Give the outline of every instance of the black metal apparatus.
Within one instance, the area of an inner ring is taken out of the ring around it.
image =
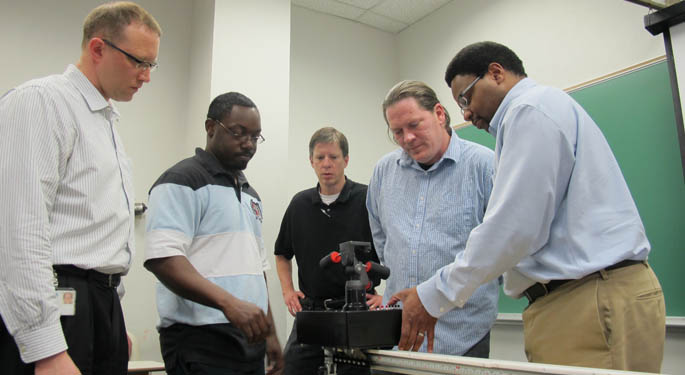
[[[297,313],[296,326],[298,340],[303,343],[322,346],[326,356],[325,365],[319,374],[336,375],[336,361],[362,366],[368,366],[364,355],[359,349],[382,348],[391,348],[400,341],[402,309],[393,307],[370,310],[366,303],[366,292],[379,284],[381,279],[387,279],[391,271],[386,267],[371,261],[372,249],[369,242],[348,241],[339,245],[339,252],[333,252],[320,260],[321,268],[336,267],[343,267],[347,280],[345,286],[345,301],[341,308],[335,309],[333,304],[325,303],[326,311],[302,311]]]

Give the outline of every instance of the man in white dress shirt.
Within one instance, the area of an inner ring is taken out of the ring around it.
[[[130,101],[135,93],[150,80],[151,71],[155,69],[161,33],[159,25],[149,13],[135,3],[115,2],[96,7],[84,20],[81,58],[62,74],[29,81],[11,90],[0,98],[0,174],[0,316],[0,363],[8,374],[126,374],[128,354],[125,326],[117,289],[121,276],[129,270],[134,251],[133,214],[133,189],[130,166],[115,126],[119,115],[112,101]]]

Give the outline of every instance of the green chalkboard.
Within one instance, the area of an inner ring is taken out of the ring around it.
[[[604,133],[617,159],[643,220],[652,249],[648,260],[658,276],[664,290],[667,316],[685,316],[685,281],[678,276],[685,271],[685,186],[682,179],[682,170],[669,77],[666,62],[662,61],[574,91],[569,94],[579,102],[592,117]],[[494,139],[486,133],[471,126],[456,131],[460,137],[494,148]],[[521,313],[527,304],[525,300],[514,300],[500,293],[500,313]]]

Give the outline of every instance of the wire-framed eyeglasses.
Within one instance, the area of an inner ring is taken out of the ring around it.
[[[480,78],[481,80],[481,76],[478,76],[463,90],[461,92],[458,96],[457,101],[457,103],[461,110],[462,114],[463,114],[470,104],[469,99],[466,98],[466,94],[476,83]]]
[[[224,128],[227,132],[239,141],[244,142],[248,140],[255,145],[263,143],[265,139],[261,134],[255,135],[251,135],[245,131],[245,129],[241,126],[237,126],[229,128],[220,121],[215,119],[211,119]]]
[[[122,49],[117,46],[113,43],[106,39],[101,39],[104,43],[125,55],[127,57],[134,62],[137,69],[144,70],[148,70],[152,72],[156,70],[158,66],[158,62],[148,62],[140,59],[134,56]]]

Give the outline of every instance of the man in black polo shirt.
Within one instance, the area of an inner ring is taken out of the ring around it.
[[[314,132],[309,144],[310,162],[318,178],[318,186],[300,192],[294,196],[284,215],[275,247],[276,263],[284,299],[290,313],[294,316],[298,311],[324,309],[323,301],[327,299],[344,299],[345,277],[342,268],[332,267],[323,271],[319,266],[320,259],[338,248],[339,243],[350,241],[372,241],[367,212],[365,205],[367,186],[347,179],[343,173],[349,161],[347,138],[342,133],[330,126]],[[294,326],[285,348],[285,375],[300,374],[317,374],[317,369],[323,365],[324,354],[320,346],[300,344]],[[299,291],[293,287],[291,259],[295,256],[298,267]],[[338,366],[338,374],[363,374],[363,369]],[[382,296],[368,295],[368,304],[373,309],[382,303]],[[374,261],[378,261],[374,251]]]

